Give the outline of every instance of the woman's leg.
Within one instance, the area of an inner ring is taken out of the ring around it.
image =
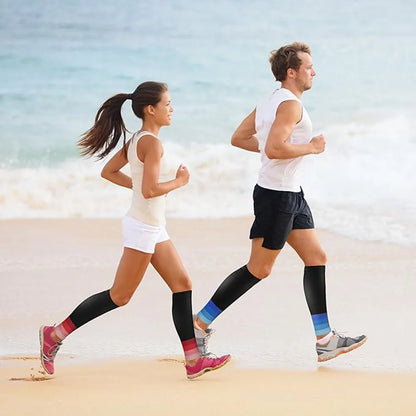
[[[69,319],[73,327],[72,331],[68,333],[62,333],[63,337],[59,336],[60,332],[60,326],[58,325],[55,330],[55,334],[59,337],[59,341],[62,341],[69,333],[108,311],[127,304],[140,283],[149,264],[152,254],[148,253],[144,253],[130,248],[125,248],[119,264],[115,277],[113,285],[111,289],[91,296],[82,302],[71,314],[64,322]]]
[[[113,285],[111,289],[93,295],[86,299],[74,309],[74,310],[65,320],[55,327],[53,326],[43,326],[40,331],[41,353],[41,361],[45,369],[49,374],[53,374],[54,370],[54,358],[62,342],[68,335],[81,326],[103,314],[128,303],[142,279],[150,261],[152,254],[142,252],[128,248],[124,248],[123,254],[118,267]]]
[[[119,306],[123,306],[127,304],[141,282],[149,264],[152,258],[153,253],[146,253],[130,248],[125,248],[117,270],[112,288],[110,290],[111,299]]]
[[[188,364],[194,364],[200,357],[196,343],[193,326],[192,317],[192,283],[172,242],[168,240],[156,245],[155,252],[152,258],[151,263],[172,291],[172,312],[174,324],[179,337],[181,341],[185,356],[185,359]]]
[[[192,289],[192,283],[186,270],[171,240],[167,240],[160,243],[156,244],[155,251],[150,262],[157,271],[173,293],[187,291]]]
[[[169,239],[156,245],[155,252],[152,258],[151,263],[172,291],[172,312],[174,324],[182,345],[184,351],[187,374],[188,378],[193,379],[207,372],[220,368],[229,361],[231,357],[227,355],[217,358],[200,357],[195,337],[192,315],[192,285],[190,279],[176,250],[172,242]]]

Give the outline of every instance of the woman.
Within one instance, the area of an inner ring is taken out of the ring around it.
[[[218,369],[227,363],[231,357],[227,355],[217,358],[201,357],[197,347],[193,326],[191,296],[191,281],[165,229],[165,197],[169,192],[187,184],[189,180],[189,170],[181,164],[177,169],[173,179],[168,181],[169,165],[164,154],[162,144],[158,137],[160,127],[171,125],[172,104],[166,83],[146,82],[139,85],[132,94],[118,94],[108,99],[97,112],[94,126],[83,135],[79,142],[83,155],[96,156],[100,159],[109,154],[115,147],[123,134],[123,147],[106,164],[101,173],[104,178],[118,185],[133,189],[132,206],[123,220],[124,250],[111,289],[96,294],[83,301],[63,322],[56,326],[43,326],[39,329],[41,364],[48,374],[54,374],[54,359],[64,339],[76,329],[95,318],[105,313],[128,303],[140,283],[150,262],[167,284],[173,293],[172,312],[175,327],[181,341],[185,357],[185,366],[188,378],[193,379],[208,371]],[[135,115],[142,120],[142,128],[126,143],[126,129],[121,114],[121,107],[126,100],[132,100],[132,108]],[[131,178],[119,170],[130,163]]]

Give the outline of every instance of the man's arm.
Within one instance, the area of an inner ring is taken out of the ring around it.
[[[269,159],[289,159],[307,155],[322,153],[325,149],[325,138],[321,135],[313,137],[309,143],[303,144],[292,144],[287,141],[291,135],[296,125],[302,119],[302,107],[300,103],[291,99],[290,101],[285,101],[279,105],[276,113],[276,117],[271,127],[265,148],[265,153]]]
[[[231,140],[231,144],[242,149],[254,152],[259,152],[259,145],[258,140],[255,136],[256,131],[255,128],[255,110],[253,110],[241,123],[232,136]]]

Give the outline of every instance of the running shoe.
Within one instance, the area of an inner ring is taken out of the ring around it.
[[[213,355],[213,354],[208,351],[208,341],[215,331],[215,330],[208,328],[206,330],[202,330],[202,329],[196,326],[196,321],[195,323],[196,315],[193,316],[194,326],[194,331],[198,349],[201,356],[202,357],[209,357]]]
[[[224,366],[228,362],[230,361],[231,357],[230,355],[225,355],[217,358],[200,357],[194,366],[186,365],[187,378],[192,379],[196,378],[202,375],[206,372],[216,370]]]
[[[367,337],[365,335],[361,335],[353,338],[344,336],[333,330],[331,339],[327,343],[323,345],[316,343],[316,349],[318,356],[318,362],[322,362],[327,361],[336,357],[341,354],[349,352],[361,346],[367,341]]]
[[[50,375],[54,374],[54,360],[57,353],[62,343],[55,341],[51,334],[54,330],[54,326],[41,326],[39,330],[40,350],[40,355],[41,363],[45,371]]]

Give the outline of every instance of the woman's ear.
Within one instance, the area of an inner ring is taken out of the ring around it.
[[[143,112],[144,110],[145,115],[153,115],[155,114],[155,110],[153,106],[151,105],[146,105],[148,106],[144,107]]]

